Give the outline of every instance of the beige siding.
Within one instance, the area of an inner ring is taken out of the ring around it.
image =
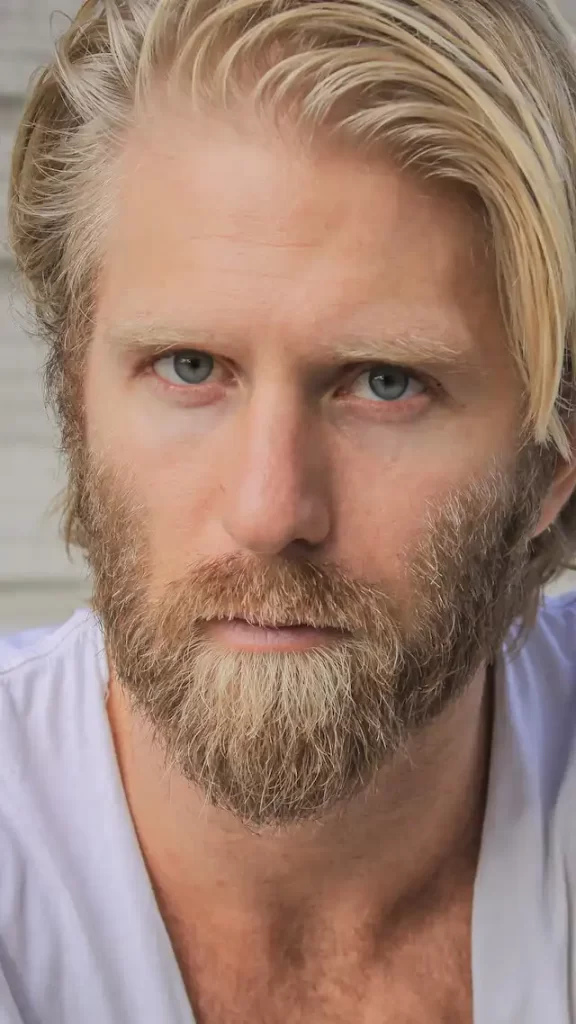
[[[6,200],[10,152],[28,81],[35,68],[48,58],[51,36],[66,24],[63,14],[55,16],[51,25],[51,13],[54,8],[74,10],[76,0],[0,0],[0,350],[2,370],[0,380],[0,633],[18,628],[62,621],[81,603],[88,590],[81,566],[70,566],[58,537],[56,517],[49,514],[49,507],[62,485],[62,476],[54,444],[54,433],[43,406],[39,373],[43,357],[42,347],[28,335],[22,310],[17,308],[11,266],[6,247]]]
[[[75,11],[80,5],[79,0],[0,0],[0,93],[20,99],[25,92],[32,74],[46,61],[50,52],[52,40],[60,34],[67,24],[67,16]]]

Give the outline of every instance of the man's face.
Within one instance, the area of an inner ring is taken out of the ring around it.
[[[107,242],[84,388],[84,445],[70,458],[90,539],[97,609],[103,618],[116,671],[137,707],[151,720],[173,764],[213,799],[255,824],[290,822],[317,814],[366,783],[409,735],[441,712],[500,641],[517,604],[535,506],[517,451],[521,391],[507,346],[480,219],[463,199],[417,181],[385,161],[368,161],[327,148],[307,157],[292,140],[160,109],[132,132],[121,162],[114,216]],[[332,632],[257,636],[219,622],[235,617],[271,624],[306,623]]]

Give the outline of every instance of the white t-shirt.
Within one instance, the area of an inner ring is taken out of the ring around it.
[[[146,872],[122,788],[105,707],[108,672],[102,635],[94,615],[83,609],[59,629],[29,631],[0,641],[0,1024],[194,1024],[179,969]],[[576,610],[576,593],[547,602],[525,648],[498,676],[488,799],[474,896],[472,944],[474,1024],[576,1024]]]

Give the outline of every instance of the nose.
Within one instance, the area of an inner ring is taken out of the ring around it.
[[[271,393],[259,400],[253,399],[244,409],[235,425],[232,467],[224,487],[225,499],[223,526],[236,545],[245,550],[263,556],[276,556],[294,545],[312,547],[325,543],[331,526],[328,472],[324,455],[320,428],[315,428],[310,414],[295,397],[292,401]]]

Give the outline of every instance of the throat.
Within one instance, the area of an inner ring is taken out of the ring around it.
[[[199,1024],[227,1024],[249,1020],[255,1024],[300,1024],[304,1020],[314,1020],[316,1024],[350,1024],[351,1020],[369,1024],[419,1024],[424,1019],[433,1024],[472,1022],[472,929],[473,883],[464,886],[443,898],[423,897],[416,908],[379,921],[377,913],[362,926],[341,920],[302,918],[274,915],[274,923],[266,929],[255,927],[253,921],[228,918],[227,930],[182,915],[159,900],[189,998]]]

